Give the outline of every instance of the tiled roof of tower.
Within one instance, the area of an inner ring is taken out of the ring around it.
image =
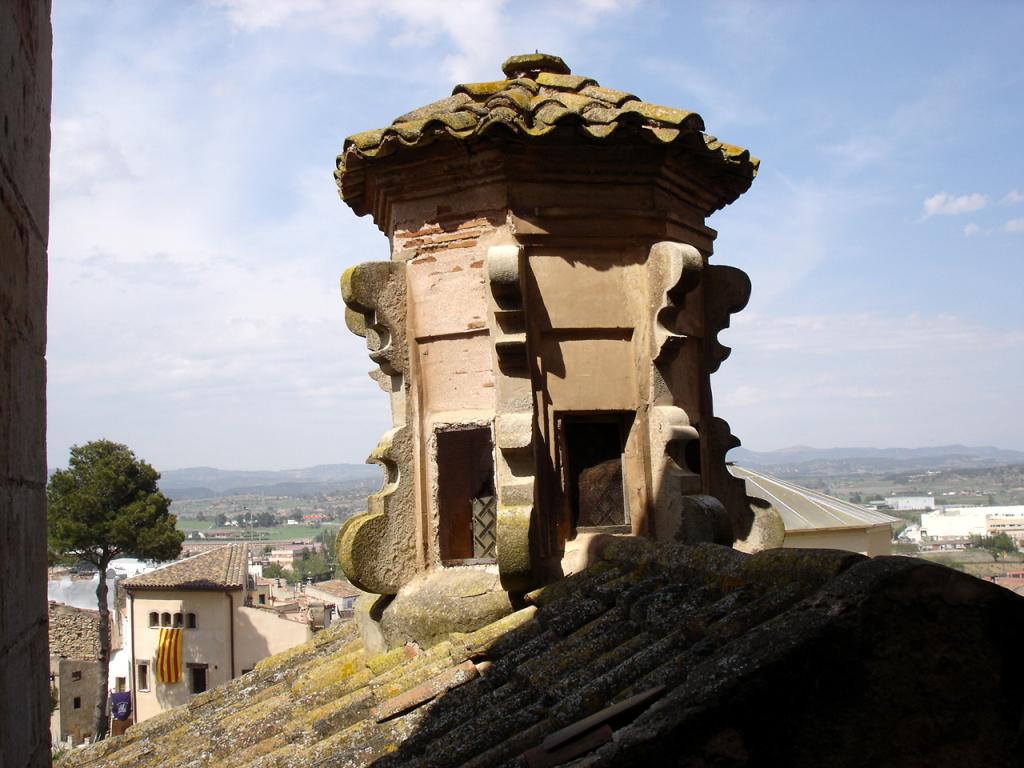
[[[572,74],[560,58],[542,53],[511,57],[502,67],[506,80],[456,85],[450,97],[432,103],[396,118],[389,127],[358,133],[346,139],[335,172],[342,198],[356,209],[364,193],[364,179],[360,170],[365,162],[407,148],[423,146],[438,139],[473,140],[501,130],[529,140],[545,136],[561,127],[572,128],[591,141],[629,134],[659,145],[677,145],[700,156],[713,174],[730,177],[729,193],[719,206],[727,205],[748,189],[757,172],[759,161],[743,148],[721,142],[706,133],[703,119],[696,113],[644,102],[631,93],[605,88],[590,78]]]
[[[241,589],[245,587],[247,572],[247,545],[243,543],[233,543],[193,556],[127,579],[124,586],[129,589],[169,589],[210,590]]]
[[[1000,648],[1015,649],[1024,641],[1024,600],[994,585],[925,561],[896,557],[870,558],[834,550],[775,549],[750,556],[717,545],[653,545],[638,538],[595,539],[593,564],[584,571],[526,596],[527,607],[476,632],[456,635],[426,650],[411,645],[377,656],[366,653],[352,623],[334,625],[305,644],[259,663],[254,671],[130,729],[127,734],[70,754],[62,765],[149,768],[202,765],[226,767],[412,768],[667,765],[953,765],[929,754],[942,739],[970,741],[969,764],[1009,766],[1017,756],[1010,742],[1020,722],[1024,668],[999,660]]]
[[[762,498],[772,503],[782,516],[786,531],[825,530],[848,528],[867,528],[890,525],[902,521],[889,515],[849,502],[770,476],[732,465],[729,472],[746,481],[748,495]]]

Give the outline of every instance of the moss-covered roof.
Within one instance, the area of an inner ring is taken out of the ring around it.
[[[1023,668],[1008,661],[1024,641],[1024,600],[1001,588],[946,568],[910,558],[875,558],[831,550],[772,550],[750,556],[716,545],[653,545],[635,538],[610,538],[594,546],[595,563],[586,570],[526,596],[525,608],[475,632],[455,635],[427,650],[408,645],[383,655],[367,655],[352,623],[330,627],[308,643],[259,663],[254,671],[130,729],[126,735],[72,753],[64,765],[168,768],[199,765],[268,768],[318,766],[395,768],[679,765],[755,766],[1015,764],[1014,739],[1022,712]],[[950,744],[963,744],[968,762],[936,760]]]
[[[456,85],[451,96],[402,115],[385,128],[361,132],[346,139],[337,163],[336,177],[342,198],[360,213],[366,184],[361,170],[366,163],[404,149],[420,147],[440,139],[473,141],[499,131],[529,140],[544,137],[561,128],[577,131],[583,138],[596,141],[619,137],[635,137],[659,145],[675,145],[698,154],[715,176],[727,175],[731,182],[717,207],[724,206],[746,191],[757,172],[759,161],[743,148],[724,143],[706,133],[703,119],[696,113],[645,102],[628,92],[601,87],[594,79],[573,74],[560,58],[541,53],[510,57],[503,65],[504,80]]]

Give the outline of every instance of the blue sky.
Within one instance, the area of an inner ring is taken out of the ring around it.
[[[1024,129],[1024,9],[1021,3],[704,3],[580,0],[558,2],[351,0],[226,0],[219,2],[55,2],[49,366],[49,462],[64,465],[69,445],[102,436],[126,442],[161,469],[201,465],[251,469],[362,461],[388,423],[386,400],[370,380],[363,341],[346,332],[336,279],[351,263],[388,257],[386,238],[338,201],[330,172],[345,137],[448,94],[455,83],[495,79],[506,56],[537,49],[561,55],[574,71],[652,102],[700,112],[711,133],[762,158],[761,173],[747,195],[708,221],[720,233],[713,260],[747,270],[754,285],[751,302],[721,337],[735,352],[713,379],[716,409],[748,448],[989,444],[1024,450],[1024,167],[1018,145]]]

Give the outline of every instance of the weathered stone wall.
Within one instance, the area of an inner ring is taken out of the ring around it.
[[[63,658],[53,656],[50,669],[57,692],[58,707],[51,716],[50,728],[54,740],[64,743],[70,738],[72,745],[82,744],[86,738],[91,738],[98,683],[99,665],[97,661]]]
[[[82,609],[51,602],[49,606],[49,639],[50,655],[76,659],[96,661],[98,655],[99,611]]]
[[[45,495],[45,357],[46,255],[48,229],[51,62],[50,0],[9,0],[0,5],[0,223],[0,479],[0,607],[0,703],[0,764],[7,768],[49,765],[49,714],[47,634]]]

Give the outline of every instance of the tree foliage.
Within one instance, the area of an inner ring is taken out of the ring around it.
[[[47,488],[49,549],[52,557],[72,557],[89,562],[98,569],[97,601],[100,615],[99,630],[99,668],[96,710],[94,714],[93,733],[97,740],[104,738],[107,731],[107,682],[110,653],[110,635],[106,572],[112,559],[123,556],[157,560],[171,560],[179,554],[184,536],[176,527],[176,517],[169,512],[170,500],[160,492],[157,483],[159,475],[149,464],[137,458],[127,446],[107,440],[99,440],[72,447],[68,469],[54,472]]]
[[[1017,545],[1013,538],[1009,536],[1006,532],[1001,532],[991,536],[970,535],[970,546],[976,548],[985,549],[991,554],[994,560],[998,560],[1000,555],[1017,551]]]
[[[137,458],[127,446],[107,440],[98,440],[72,447],[68,469],[55,471],[48,486],[49,545],[52,552],[62,556],[71,555],[89,562],[104,571],[112,559],[123,556],[157,560],[171,560],[180,553],[183,534],[176,529],[176,517],[169,512],[170,500],[160,492],[157,483],[160,475],[147,463]]]

